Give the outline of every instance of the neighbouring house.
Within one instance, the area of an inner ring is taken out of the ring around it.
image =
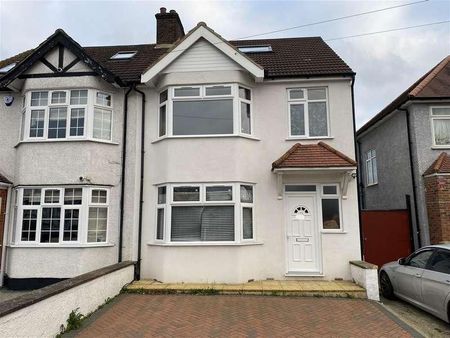
[[[156,16],[157,36],[155,44],[116,46],[82,47],[62,30],[58,30],[36,48],[0,62],[2,105],[0,111],[0,171],[8,180],[10,209],[5,226],[5,275],[9,287],[22,288],[41,285],[76,275],[123,260],[137,260],[136,278],[155,279],[166,282],[242,282],[251,279],[311,277],[322,279],[350,279],[349,260],[360,259],[360,247],[354,133],[353,92],[354,72],[320,37],[227,41],[204,23],[200,23],[186,34],[177,12],[162,9]]]
[[[387,209],[405,209],[405,195],[411,196],[413,234],[416,247],[450,241],[450,160],[449,156],[450,146],[450,56],[448,56],[418,80],[373,118],[357,131],[358,156],[360,169],[360,201],[362,210]]]

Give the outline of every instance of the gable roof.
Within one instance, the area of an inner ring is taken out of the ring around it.
[[[442,152],[438,157],[432,164],[424,173],[423,176],[425,176],[435,174],[450,173],[450,157],[446,152]]]
[[[228,41],[227,45],[236,47],[243,46],[253,46],[268,45],[272,46],[272,51],[263,53],[245,53],[244,56],[263,68],[265,78],[275,79],[279,78],[300,77],[304,78],[326,76],[351,76],[355,74],[349,66],[319,37],[292,38]],[[74,43],[84,50],[88,57],[100,65],[105,70],[116,76],[123,82],[140,82],[143,73],[171,49],[154,44],[102,46],[82,47],[69,37]],[[4,60],[0,61],[0,69],[15,62],[21,63],[36,52],[42,44],[36,48],[26,51]],[[110,57],[118,52],[129,50],[137,51],[136,55],[128,60],[110,60]],[[0,85],[6,74],[2,78],[0,73]],[[19,64],[11,70],[12,71],[19,67]]]
[[[385,117],[391,114],[409,100],[444,99],[450,98],[450,54],[438,64],[416,81],[395,99],[357,131],[357,135],[360,135]]]
[[[323,142],[319,142],[318,144],[303,144],[297,143],[278,159],[272,163],[272,170],[282,168],[319,168],[342,167],[356,167],[356,162],[349,157]]]

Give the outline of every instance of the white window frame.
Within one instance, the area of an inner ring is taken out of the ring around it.
[[[323,139],[331,137],[330,130],[330,115],[329,98],[329,94],[328,87],[324,86],[320,86],[316,87],[296,87],[287,89],[287,103],[288,135],[288,139]],[[327,135],[319,136],[309,136],[309,112],[308,108],[309,106],[309,102],[326,102],[327,118]],[[297,105],[299,104],[303,104],[304,110],[304,117],[305,131],[303,135],[293,135],[291,132],[291,105]],[[308,89],[324,89],[326,97],[325,99],[312,100],[308,99]],[[295,91],[296,90],[302,90],[304,95],[302,99],[291,99],[290,96],[291,91]]]
[[[378,163],[375,149],[369,149],[365,154],[365,167],[366,181],[366,185],[367,187],[377,185],[378,183],[378,173],[377,171]],[[372,172],[372,181],[369,181],[369,168],[371,168]],[[374,169],[373,162],[375,160],[375,167]]]
[[[317,189],[319,189],[318,194],[320,197],[320,223],[321,233],[340,233],[344,232],[343,212],[342,207],[342,200],[340,188],[340,185],[336,183],[328,183],[326,184],[317,185]],[[323,226],[323,214],[322,201],[328,199],[333,200],[338,199],[339,217],[339,229],[325,229]],[[328,186],[336,187],[336,194],[324,194],[324,187]]]
[[[434,124],[436,120],[450,120],[450,114],[448,115],[433,115],[433,109],[439,108],[450,109],[450,106],[430,106],[430,116],[431,126],[432,140],[432,144],[434,148],[444,148],[442,149],[450,148],[450,143],[442,145],[443,144],[436,144],[435,131],[435,126]]]
[[[166,187],[166,204],[160,204],[156,201],[155,213],[154,234],[153,238],[155,243],[178,246],[187,245],[201,246],[216,245],[230,245],[243,243],[256,242],[255,209],[255,184],[251,183],[237,182],[217,182],[213,183],[188,183],[164,184],[156,185],[155,195],[157,200],[158,194],[158,188],[162,187]],[[177,241],[173,242],[171,239],[171,216],[173,207],[182,206],[234,206],[234,241]],[[219,186],[228,186],[232,187],[232,200],[228,201],[206,201],[206,187],[217,187]],[[173,190],[177,187],[199,187],[200,197],[199,201],[173,201]],[[243,239],[243,207],[252,208],[252,224],[253,238],[249,239]],[[252,186],[253,192],[253,203],[240,202],[240,185]],[[157,209],[164,209],[164,222],[163,239],[157,239]]]
[[[159,91],[158,98],[159,106],[157,114],[157,132],[158,138],[163,138],[167,137],[168,133],[168,116],[169,96],[169,91],[170,90],[166,89],[160,92]],[[160,136],[161,124],[161,114],[160,112],[162,107],[165,107],[165,123],[164,134]],[[166,91],[167,93],[167,97],[165,101],[161,103],[161,94]]]
[[[69,246],[100,246],[109,245],[110,219],[110,199],[111,189],[101,186],[91,186],[70,185],[66,186],[27,186],[16,188],[16,199],[14,233],[12,240],[13,243],[17,243],[18,246],[48,247]],[[61,207],[61,215],[59,231],[59,239],[58,243],[41,243],[42,208]],[[89,210],[90,207],[103,207],[107,208],[107,217],[106,238],[105,242],[87,242]],[[64,241],[64,218],[66,209],[79,209],[78,232],[77,241]],[[37,210],[36,236],[34,241],[22,241],[22,230],[23,210]],[[23,205],[23,193],[25,189],[40,189],[41,192],[39,205]],[[64,199],[65,189],[82,189],[82,204],[64,204]],[[59,190],[59,203],[45,203],[45,190]],[[106,191],[106,203],[92,203],[92,190],[99,190]]]
[[[90,140],[100,142],[112,143],[114,128],[114,97],[112,93],[106,91],[89,88],[71,88],[68,89],[30,90],[24,94],[24,100],[25,104],[24,111],[24,128],[20,128],[19,142],[38,142],[42,141],[49,142],[53,142],[75,140]],[[66,134],[64,138],[48,138],[49,118],[50,108],[64,107],[67,109],[66,124]],[[111,113],[111,131],[109,139],[98,138],[94,138],[93,130],[94,122],[94,109],[96,108],[107,110]],[[30,137],[31,115],[32,110],[44,110],[44,131],[42,137]],[[72,109],[84,109],[84,116],[83,135],[78,135],[70,136]],[[70,104],[70,96],[72,90],[87,90],[87,104]],[[45,106],[31,106],[31,95],[35,92],[48,92],[48,104]],[[102,93],[107,95],[111,95],[111,106],[101,105],[96,102],[97,93]],[[52,96],[54,92],[66,92],[66,99],[65,103],[51,103]]]
[[[168,97],[166,103],[159,103],[158,108],[166,104],[166,134],[162,136],[159,135],[160,124],[159,109],[158,112],[158,116],[157,139],[172,138],[184,138],[207,137],[241,136],[246,137],[251,137],[254,135],[253,106],[253,93],[251,88],[245,85],[238,83],[211,83],[213,84],[193,85],[171,86],[162,88],[158,94],[160,94],[166,90],[168,91],[167,95]],[[205,134],[173,135],[173,103],[176,102],[199,100],[203,101],[210,100],[216,100],[219,99],[232,99],[233,103],[233,129],[232,133],[226,134]],[[250,104],[251,120],[251,134],[241,132],[241,121],[240,102],[243,101]],[[217,86],[231,87],[231,94],[223,95],[206,95],[206,88],[216,87]],[[175,96],[175,89],[186,88],[199,88],[199,95],[193,96]],[[239,86],[240,87],[250,90],[251,100],[243,100],[239,98]]]

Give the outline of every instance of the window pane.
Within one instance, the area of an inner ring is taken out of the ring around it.
[[[413,267],[420,268],[425,268],[426,265],[433,252],[432,250],[427,250],[429,251],[424,251],[419,253],[411,258],[407,264]]]
[[[63,241],[77,241],[78,237],[79,214],[79,209],[66,209],[64,212],[64,222]]]
[[[443,273],[448,274],[450,274],[450,251],[438,250],[434,256],[433,257],[430,263],[430,269],[434,271]]]
[[[322,199],[322,213],[323,225],[323,229],[340,229],[340,221],[339,200],[337,199]]]
[[[200,96],[200,88],[188,87],[183,87],[181,88],[176,88],[174,91],[174,96],[177,97],[199,96]]]
[[[98,92],[96,94],[96,102],[97,104],[110,107],[111,105],[111,95],[106,93]]]
[[[31,95],[31,106],[46,106],[48,103],[48,92],[32,92]]]
[[[336,195],[337,193],[337,186],[323,186],[323,194],[330,195]]]
[[[231,95],[231,87],[229,86],[214,86],[210,87],[206,87],[205,92],[206,96],[228,95]]]
[[[233,134],[233,99],[228,99],[226,100],[185,101],[178,101],[173,102],[173,135],[199,135],[222,134]]]
[[[294,104],[290,105],[290,119],[291,135],[296,136],[301,135],[305,135],[305,123],[304,108],[304,104]]]
[[[320,88],[318,89],[308,89],[308,100],[325,100],[326,98],[326,92],[325,88]]]
[[[24,189],[23,194],[23,205],[40,205],[41,195],[41,189]]]
[[[30,132],[29,136],[32,137],[43,137],[44,133],[44,127],[45,111],[43,110],[32,110],[31,113],[30,128]]]
[[[40,241],[42,243],[59,243],[59,236],[61,216],[61,208],[57,207],[58,208],[42,208],[41,236]]]
[[[160,107],[159,118],[159,135],[160,137],[166,135],[166,105],[164,105]]]
[[[22,226],[21,237],[21,241],[34,241],[36,238],[37,213],[37,209],[33,209],[31,210],[23,210]]]
[[[308,105],[309,127],[309,136],[328,136],[327,117],[327,113],[326,102],[310,102]]]
[[[433,120],[434,130],[435,144],[438,145],[446,145],[450,144],[450,119],[446,119],[442,120],[435,119]]]
[[[213,186],[211,187],[206,187],[206,201],[229,201],[233,200],[232,187],[230,186]]]
[[[450,115],[450,107],[442,107],[438,108],[432,108],[432,114],[435,115]]]
[[[157,224],[156,239],[161,240],[163,240],[164,232],[164,209],[158,209],[157,212]]]
[[[367,171],[367,184],[370,185],[374,183],[373,173],[372,160],[368,160],[366,163],[367,168],[366,173]]]
[[[64,198],[64,204],[67,205],[81,205],[82,203],[82,189],[80,188],[67,188],[65,189]]]
[[[100,203],[105,204],[107,201],[107,191],[105,190],[100,190],[94,189],[93,191],[92,189],[91,202],[92,203],[96,203],[96,204]]]
[[[250,108],[250,104],[243,102],[241,102],[241,132],[243,133],[250,134],[251,132],[251,121]]]
[[[49,117],[48,138],[66,138],[66,129],[67,111],[67,107],[59,107],[57,108],[50,108]]]
[[[25,134],[25,122],[26,116],[25,111],[23,111],[21,117],[21,125],[20,136],[20,140],[24,140]]]
[[[166,90],[160,93],[160,103],[162,103],[166,101],[167,101],[168,97],[168,91]]]
[[[88,237],[87,242],[106,242],[107,222],[108,209],[105,207],[89,207],[88,230]]]
[[[60,197],[60,191],[56,189],[52,189],[50,190],[45,190],[44,199],[44,203],[51,204],[59,203]]]
[[[315,192],[316,190],[316,186],[314,185],[286,185],[285,187],[285,191],[288,192]]]
[[[234,206],[216,206],[196,207],[172,207],[172,218],[171,235],[172,241],[234,241]]]
[[[52,92],[51,103],[53,104],[57,104],[66,103],[66,92],[62,91],[54,91],[56,92]]]
[[[87,100],[88,92],[87,90],[72,90],[70,96],[70,104],[73,105],[82,105],[87,104]]]
[[[112,113],[110,110],[95,108],[94,111],[94,116],[93,137],[98,139],[111,140],[111,125]]]
[[[158,204],[165,204],[166,202],[166,188],[165,186],[163,187],[158,187]]]
[[[85,109],[83,108],[72,108],[71,110],[70,123],[70,136],[83,136],[84,134]]]
[[[304,99],[304,91],[301,89],[293,89],[289,91],[289,99],[293,100],[294,99]]]
[[[173,190],[173,200],[176,201],[199,201],[200,199],[200,189],[197,185],[197,187],[174,187]]]
[[[250,89],[245,88],[241,87],[239,87],[239,96],[241,99],[250,100],[251,100],[251,93]]]
[[[243,208],[243,239],[253,239],[253,221],[252,208]]]
[[[372,166],[373,182],[374,184],[378,183],[377,170],[377,160],[375,156],[372,160]]]
[[[240,188],[240,199],[242,203],[253,203],[253,187],[248,185],[241,185]]]

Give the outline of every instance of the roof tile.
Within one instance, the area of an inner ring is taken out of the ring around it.
[[[432,164],[425,172],[423,175],[424,176],[435,174],[437,174],[450,173],[450,157],[448,153],[444,152],[442,152],[438,157]]]

